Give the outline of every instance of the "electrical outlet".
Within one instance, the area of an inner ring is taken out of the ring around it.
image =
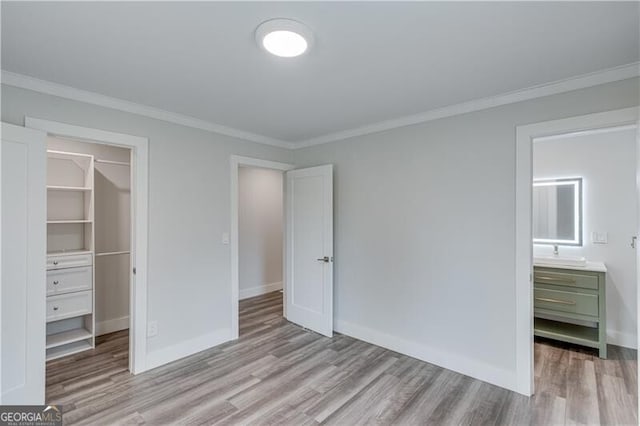
[[[157,321],[150,321],[148,324],[147,337],[153,337],[157,335],[158,333],[158,325]]]

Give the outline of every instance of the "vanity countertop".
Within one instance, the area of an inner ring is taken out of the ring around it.
[[[583,271],[602,272],[607,272],[607,268],[603,262],[593,261],[587,261],[585,266],[571,266],[534,262],[534,266],[549,268],[571,270]]]

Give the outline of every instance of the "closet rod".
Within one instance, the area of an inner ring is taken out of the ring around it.
[[[112,252],[96,253],[95,255],[96,257],[101,256],[108,256],[119,255],[130,254],[130,251],[115,251],[117,252]]]
[[[95,159],[94,161],[97,163],[110,164],[115,165],[128,166],[126,167],[130,166],[130,164],[126,162],[124,162],[108,160]]]

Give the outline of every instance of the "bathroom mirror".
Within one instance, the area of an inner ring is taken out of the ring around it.
[[[533,243],[538,244],[544,244],[582,246],[582,178],[563,179],[537,180],[533,182]]]

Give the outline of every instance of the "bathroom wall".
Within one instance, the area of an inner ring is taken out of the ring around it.
[[[630,245],[632,236],[637,234],[636,157],[636,134],[634,129],[589,135],[584,135],[534,142],[533,171],[535,179],[542,179],[568,177],[583,177],[583,247],[560,246],[560,254],[583,256],[590,260],[603,261],[608,268],[607,283],[607,334],[609,343],[636,348],[637,335],[636,304],[637,279],[636,272],[636,251]],[[590,234],[595,231],[608,233],[608,244],[593,244]],[[553,250],[551,246],[534,245],[534,254],[550,254]]]
[[[239,295],[242,299],[282,289],[283,273],[283,172],[275,170],[247,167],[240,167],[238,179],[239,201]]]

